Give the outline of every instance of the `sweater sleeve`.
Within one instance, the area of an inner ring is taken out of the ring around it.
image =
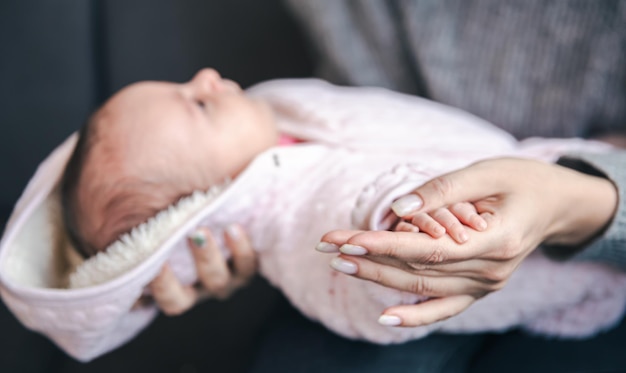
[[[598,154],[592,154],[584,153],[568,155],[560,158],[557,163],[561,165],[584,173],[607,178],[613,182],[618,190],[618,205],[614,217],[602,234],[595,239],[587,246],[578,251],[569,258],[565,258],[558,254],[560,248],[552,246],[543,248],[550,256],[584,261],[594,261],[607,263],[626,271],[626,151]]]

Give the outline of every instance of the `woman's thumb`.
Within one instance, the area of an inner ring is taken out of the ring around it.
[[[487,197],[494,192],[495,183],[490,183],[486,181],[494,178],[488,172],[492,170],[485,169],[474,164],[468,167],[439,176],[425,183],[416,189],[411,193],[396,200],[390,207],[398,217],[404,217],[419,211],[427,212],[459,202],[470,202]]]

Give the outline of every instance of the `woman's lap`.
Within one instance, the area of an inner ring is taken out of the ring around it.
[[[564,341],[530,336],[520,332],[513,332],[500,335],[432,335],[424,339],[409,342],[404,344],[383,346],[349,340],[335,335],[319,324],[310,321],[285,303],[274,321],[269,324],[262,336],[259,348],[250,373],[273,373],[277,372],[304,373],[333,372],[385,373],[490,372],[596,372],[626,372],[626,355],[620,352],[626,339],[626,319],[615,329],[591,339],[579,341],[573,340]]]
[[[377,372],[394,373],[431,373],[444,372],[449,373],[464,372],[475,352],[481,347],[484,337],[480,335],[453,336],[449,335],[434,335],[427,338],[398,345],[383,346],[349,340],[333,334],[319,324],[309,321],[292,308],[280,314],[280,318],[271,323],[262,337],[262,341],[250,373],[270,373],[281,372],[300,373],[343,372],[373,373]]]

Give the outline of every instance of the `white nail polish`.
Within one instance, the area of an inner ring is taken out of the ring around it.
[[[354,255],[358,256],[359,255],[363,255],[367,254],[367,250],[365,248],[355,245],[347,244],[343,244],[339,249],[339,251],[345,254],[350,255]]]
[[[417,195],[413,194],[409,194],[397,200],[392,203],[391,208],[397,216],[401,217],[405,216],[410,213],[415,211],[423,205],[423,201]]]
[[[330,266],[334,269],[340,272],[351,275],[356,273],[358,270],[357,265],[354,263],[350,262],[338,257],[334,257],[330,262]]]
[[[384,326],[397,326],[401,325],[402,321],[400,317],[392,315],[384,315],[384,314],[379,317],[378,322],[380,324]]]
[[[204,248],[206,244],[207,240],[206,235],[200,230],[198,229],[191,233],[188,237],[196,247],[200,248]]]
[[[340,248],[336,245],[331,243],[324,242],[320,242],[316,245],[315,249],[320,252],[325,253],[338,253]]]
[[[240,228],[235,224],[231,224],[227,226],[225,230],[226,234],[232,239],[235,240],[239,239],[240,235]]]

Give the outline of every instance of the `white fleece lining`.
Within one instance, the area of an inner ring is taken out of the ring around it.
[[[61,288],[66,285],[63,280],[62,261],[63,255],[59,252],[64,241],[60,239],[57,215],[59,212],[57,200],[57,194],[53,193],[36,208],[21,228],[14,241],[14,247],[11,254],[7,258],[3,268],[7,276],[17,283],[22,285],[41,288]]]
[[[165,209],[144,223],[134,228],[111,245],[104,251],[88,259],[76,268],[69,278],[69,288],[82,288],[104,283],[125,273],[139,264],[159,248],[162,243],[193,215],[214,201],[226,188],[228,181],[221,185],[213,187],[205,192],[197,191]]]

